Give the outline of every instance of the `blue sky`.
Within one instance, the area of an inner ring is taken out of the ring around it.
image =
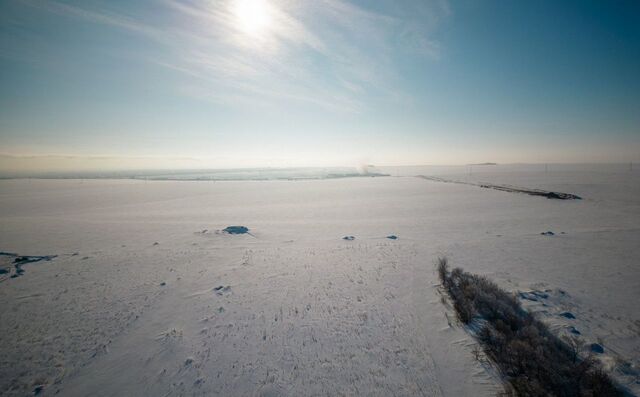
[[[18,0],[0,2],[0,152],[45,167],[66,158],[81,168],[99,157],[101,166],[171,168],[378,164],[462,164],[476,162],[640,162],[640,4],[636,1],[432,1],[260,0],[58,1]]]

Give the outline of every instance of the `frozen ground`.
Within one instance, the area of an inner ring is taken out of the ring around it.
[[[638,372],[640,353],[640,174],[622,169],[571,169],[559,170],[484,168],[469,173],[464,169],[447,170],[448,177],[562,191],[585,197],[580,201],[561,201],[409,177],[357,178],[304,181],[255,181],[221,182],[101,180],[0,180],[0,251],[32,256],[58,255],[51,260],[26,263],[19,278],[0,277],[0,394],[25,395],[42,387],[42,395],[222,395],[380,395],[471,396],[494,395],[499,388],[494,372],[473,360],[473,340],[458,326],[450,327],[437,291],[434,263],[438,256],[447,255],[452,264],[491,277],[513,291],[541,291],[534,299],[522,300],[562,335],[577,330],[586,342],[604,345],[604,354],[597,354],[619,380],[637,394],[640,389]],[[248,225],[253,235],[226,235],[215,232],[230,225]],[[391,175],[439,174],[405,169]],[[0,255],[0,263],[9,268],[14,257]],[[569,311],[576,319],[560,316]],[[553,230],[553,237],[539,234]]]

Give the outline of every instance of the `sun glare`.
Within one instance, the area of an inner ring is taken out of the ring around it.
[[[266,0],[235,0],[233,8],[233,11],[237,20],[238,26],[243,32],[253,36],[258,36],[263,34],[268,31],[271,23],[271,11],[269,2]]]

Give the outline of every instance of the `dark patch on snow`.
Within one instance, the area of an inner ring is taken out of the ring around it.
[[[551,231],[548,231],[540,233],[541,235],[548,236],[554,236],[555,234],[555,233]]]
[[[538,299],[536,295],[530,292],[520,292],[518,296],[522,299],[533,301],[538,301]]]
[[[549,295],[545,292],[535,290],[531,291],[525,292],[519,292],[518,294],[521,299],[523,299],[533,301],[538,301],[541,299],[548,299]]]
[[[389,235],[385,237],[388,239],[395,240],[399,238],[395,235]]]
[[[533,301],[538,301],[537,297],[533,294],[529,292],[521,292],[518,294],[521,299],[523,299]]]
[[[581,333],[578,329],[573,326],[569,327],[569,332],[575,335],[581,335]]]
[[[590,345],[590,350],[595,353],[600,354],[604,353],[604,349],[603,346],[597,343],[594,343]]]
[[[217,295],[223,295],[223,294],[228,292],[231,290],[231,286],[221,286],[223,285],[214,288],[214,292],[215,290]]]
[[[569,319],[575,319],[576,317],[570,312],[564,312],[559,314],[560,316]]]
[[[248,228],[244,226],[229,226],[222,230],[224,233],[231,234],[245,234],[249,232],[249,228]]]
[[[37,256],[27,256],[6,252],[0,252],[0,257],[5,257],[5,259],[0,262],[0,275],[9,275],[9,278],[17,278],[25,273],[23,266],[27,264],[43,261],[49,261],[57,257],[57,255]],[[8,278],[6,276],[0,279],[1,282]]]

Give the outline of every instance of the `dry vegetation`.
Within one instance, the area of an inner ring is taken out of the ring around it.
[[[560,396],[564,397],[591,396],[623,396],[612,381],[591,356],[581,357],[581,342],[576,339],[564,341],[551,333],[546,326],[523,308],[514,296],[501,289],[494,283],[485,277],[468,273],[457,267],[450,272],[446,258],[440,258],[437,267],[442,284],[452,301],[458,317],[464,324],[472,325],[478,329],[476,334],[487,356],[496,364],[507,380],[509,393],[519,396]]]

